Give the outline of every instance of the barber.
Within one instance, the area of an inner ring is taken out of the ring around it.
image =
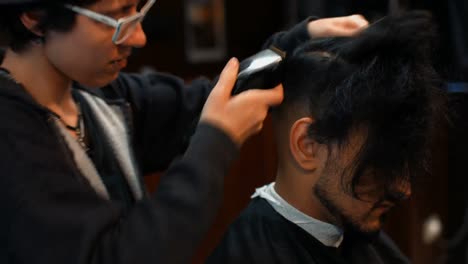
[[[6,34],[8,45],[0,68],[0,172],[1,199],[0,238],[0,263],[187,263],[214,218],[222,196],[223,178],[245,140],[260,130],[269,107],[282,103],[282,85],[268,90],[253,90],[234,96],[230,96],[238,69],[238,60],[230,59],[215,85],[207,79],[198,79],[187,85],[179,78],[164,73],[130,74],[121,73],[133,48],[143,47],[147,40],[140,23],[155,1],[83,0],[0,0],[0,26]],[[296,38],[304,42],[313,33],[316,37],[346,31],[350,35],[366,23],[360,16],[303,22],[294,29],[274,36],[280,38]],[[147,194],[141,175],[160,170],[166,170],[155,194]]]

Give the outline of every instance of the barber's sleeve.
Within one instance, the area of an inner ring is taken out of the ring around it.
[[[295,48],[309,40],[310,40],[310,36],[307,27],[308,23],[312,21],[318,19],[315,17],[310,17],[297,24],[290,29],[286,31],[282,31],[274,34],[264,43],[263,48],[267,48],[273,45],[278,48],[289,53],[293,52]]]
[[[2,202],[0,207],[5,215],[1,220],[0,257],[6,259],[5,263],[49,264],[72,264],[189,263],[194,252],[212,222],[220,203],[224,176],[227,172],[232,161],[238,155],[238,149],[229,137],[214,127],[200,123],[185,154],[173,163],[162,177],[158,190],[148,198],[138,202],[129,212],[124,212],[119,204],[100,197],[89,185],[73,165],[70,152],[60,143],[60,139],[52,136],[49,128],[25,111],[23,115],[16,115],[14,120],[0,124],[0,150],[4,152],[0,161],[1,178],[0,183],[4,188],[0,195]],[[18,122],[14,129],[8,128],[14,122]]]
[[[132,115],[136,152],[144,173],[148,173],[165,170],[174,158],[184,153],[195,130],[205,102],[215,84],[214,82],[205,78],[198,78],[187,83],[183,80],[172,75],[152,71],[142,74],[121,74],[114,86],[132,106]]]

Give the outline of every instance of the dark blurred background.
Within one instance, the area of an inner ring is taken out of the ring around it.
[[[438,50],[434,54],[434,64],[446,84],[446,88],[449,93],[449,122],[441,122],[432,149],[433,155],[432,176],[414,190],[412,198],[394,211],[387,221],[386,230],[413,263],[468,263],[468,202],[468,176],[464,165],[468,163],[468,58],[468,3],[464,0],[381,0],[377,1],[351,0],[238,0],[234,1],[214,0],[158,0],[143,24],[149,40],[146,47],[135,51],[127,71],[139,71],[149,68],[172,73],[184,78],[187,82],[200,75],[215,77],[230,57],[244,58],[258,51],[263,43],[272,33],[286,29],[309,16],[327,17],[348,15],[357,13],[362,14],[371,22],[385,15],[415,9],[425,9],[432,12],[441,37]],[[222,236],[227,227],[247,204],[254,189],[272,181],[276,171],[276,160],[269,118],[264,130],[244,144],[239,158],[226,178],[223,205],[214,224],[193,259],[193,263],[202,263]],[[147,176],[148,188],[152,191],[157,185],[160,174]]]

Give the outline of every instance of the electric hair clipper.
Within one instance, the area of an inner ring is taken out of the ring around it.
[[[249,89],[264,89],[273,88],[282,82],[282,63],[286,55],[286,53],[273,46],[247,58],[240,63],[238,77],[232,92],[233,96],[234,95]]]

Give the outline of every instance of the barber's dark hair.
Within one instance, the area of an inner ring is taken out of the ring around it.
[[[27,29],[22,23],[19,18],[22,13],[28,11],[41,11],[39,20],[38,29],[44,32],[51,30],[62,32],[67,32],[72,28],[75,22],[75,18],[76,14],[68,9],[64,8],[64,4],[71,4],[80,6],[84,6],[92,4],[100,0],[75,0],[47,1],[45,0],[39,3],[21,4],[15,4],[3,6],[0,6],[0,32],[2,33],[1,37],[6,39],[7,45],[14,51],[19,52],[25,49],[32,41],[42,41],[43,39]]]
[[[352,165],[353,177],[350,185],[345,187],[356,196],[355,187],[363,173],[375,173],[376,179],[389,188],[402,178],[413,183],[415,176],[427,172],[428,146],[438,111],[444,109],[444,99],[441,83],[431,65],[430,55],[436,35],[429,13],[420,11],[401,15],[387,17],[371,25],[365,30],[353,37],[340,37],[314,40],[298,48],[286,60],[284,76],[284,102],[275,112],[287,111],[289,106],[299,104],[307,107],[315,121],[309,128],[309,136],[319,142],[328,145],[346,143],[351,131],[356,128],[364,128],[367,136],[364,143]]]

